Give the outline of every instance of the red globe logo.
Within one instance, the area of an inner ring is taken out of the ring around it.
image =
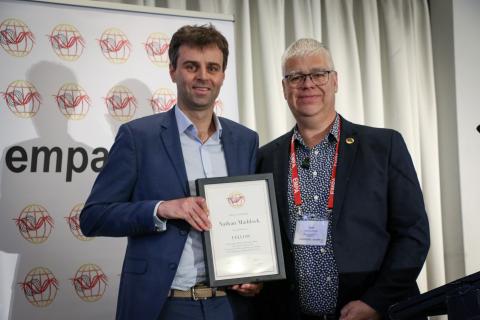
[[[169,63],[168,51],[170,38],[166,35],[162,33],[153,33],[149,35],[146,43],[144,44],[145,50],[151,62],[158,66],[167,66]]]
[[[137,103],[136,99],[128,88],[124,86],[119,85],[114,87],[109,91],[105,100],[106,105],[109,113],[114,119],[124,122],[132,119],[135,113],[137,107]]]
[[[71,280],[77,294],[83,301],[88,302],[94,302],[100,300],[104,294],[106,290],[108,283],[108,278],[103,272],[100,267],[94,264],[83,264],[78,270],[75,275]]]
[[[237,208],[242,207],[245,203],[245,197],[242,193],[238,192],[232,192],[227,198],[227,200],[230,206]]]
[[[24,282],[18,283],[23,291],[28,302],[37,307],[45,307],[51,304],[55,298],[57,293],[59,284],[58,281],[53,274],[48,268],[42,267],[36,267],[29,272],[26,276]]]
[[[74,26],[66,24],[59,24],[54,28],[49,36],[50,42],[52,48],[59,58],[68,61],[74,61],[78,59],[81,55],[85,47],[85,43],[84,39],[78,30]]]
[[[76,205],[72,208],[72,209],[68,217],[65,217],[66,220],[72,233],[78,240],[85,241],[89,241],[95,239],[92,237],[85,237],[81,231],[80,226],[79,216],[85,204],[81,203]]]
[[[214,111],[217,116],[222,116],[222,115],[224,111],[224,106],[223,102],[219,99],[217,99],[214,104]]]
[[[23,57],[29,54],[33,47],[35,39],[33,34],[28,27],[24,22],[18,19],[9,18],[3,21],[0,25],[0,43],[3,49],[9,54],[16,57]]]
[[[10,83],[6,91],[2,93],[3,98],[9,109],[17,116],[21,118],[30,118],[34,116],[38,111],[40,107],[41,101],[41,96],[33,85],[27,81],[19,80]]]
[[[109,28],[103,32],[102,37],[98,40],[102,52],[105,57],[111,62],[117,64],[125,63],[128,59],[130,55],[131,51],[131,46],[130,42],[126,36],[121,30],[114,28]]]
[[[171,109],[176,103],[176,96],[173,92],[172,90],[165,88],[160,88],[155,92],[150,100],[150,102],[152,109],[154,113],[160,113],[165,112]]]
[[[73,83],[67,83],[62,86],[59,90],[58,94],[54,96],[58,107],[60,111],[67,119],[72,120],[80,120],[84,118],[89,111],[90,103],[90,98],[81,86],[77,84]]]
[[[42,243],[46,241],[50,235],[54,227],[54,220],[43,206],[36,204],[31,204],[24,208],[20,214],[19,217],[14,219],[19,231],[23,238],[31,243],[37,244]]]

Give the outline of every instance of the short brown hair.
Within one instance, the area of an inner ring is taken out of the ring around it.
[[[179,48],[183,45],[194,47],[203,48],[213,44],[217,46],[223,53],[223,71],[225,71],[227,64],[229,51],[228,47],[228,43],[225,37],[211,24],[199,26],[195,25],[192,26],[188,25],[182,27],[175,32],[172,37],[170,42],[168,54],[169,54],[170,63],[176,70],[179,51]]]

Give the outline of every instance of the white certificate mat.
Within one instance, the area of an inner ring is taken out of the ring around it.
[[[205,197],[209,209],[212,226],[210,231],[204,233],[206,261],[211,286],[227,285],[250,282],[281,279],[285,277],[275,198],[272,174],[203,179],[197,180],[200,195]]]

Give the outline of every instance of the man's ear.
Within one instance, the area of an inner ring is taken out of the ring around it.
[[[170,62],[169,67],[169,74],[171,78],[172,82],[176,83],[175,74],[176,69]]]
[[[282,80],[283,95],[284,95],[285,100],[287,100],[286,86],[285,81],[286,80]]]
[[[334,77],[334,92],[337,93],[338,89],[338,73],[336,72],[333,73]]]

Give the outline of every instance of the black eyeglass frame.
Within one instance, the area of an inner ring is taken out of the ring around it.
[[[322,71],[317,71],[306,74],[300,73],[294,73],[286,75],[283,78],[287,83],[290,87],[297,87],[301,85],[305,82],[307,77],[311,78],[310,79],[315,85],[322,86],[328,83],[330,77],[330,73],[335,72],[337,71],[333,70],[320,70]],[[327,79],[322,82],[318,82],[318,80],[314,80],[314,79],[313,75],[317,75],[318,74],[323,74],[321,75],[327,74],[325,79]],[[295,76],[299,77],[297,82],[292,82],[292,77]]]

